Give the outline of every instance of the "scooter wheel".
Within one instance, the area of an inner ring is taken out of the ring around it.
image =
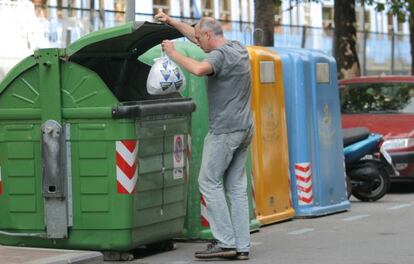
[[[376,187],[369,191],[369,192],[358,190],[354,190],[352,191],[352,195],[356,197],[358,199],[364,202],[372,202],[376,201],[380,199],[389,191],[390,185],[390,178],[385,168],[381,167],[379,169],[378,167],[379,174],[378,172],[378,177],[376,180]]]

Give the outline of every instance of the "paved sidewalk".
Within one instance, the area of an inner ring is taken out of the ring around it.
[[[361,202],[351,197],[352,206],[350,211],[319,217],[293,220],[262,227],[260,231],[252,234],[252,248],[249,261],[232,261],[221,259],[199,260],[194,257],[194,251],[205,249],[206,243],[192,241],[186,242],[178,241],[176,250],[152,252],[143,248],[134,252],[135,259],[130,262],[122,262],[106,261],[105,264],[225,264],[233,263],[248,264],[297,264],[301,263],[312,264],[414,264],[413,242],[414,232],[413,224],[414,214],[414,182],[410,184],[404,183],[401,187],[411,187],[406,191],[396,192],[388,194],[379,201],[371,203]]]
[[[88,251],[63,250],[59,249],[28,248],[24,247],[17,247],[1,246],[0,244],[0,264],[64,264],[68,263],[77,264],[96,264],[103,263],[103,257],[100,252]]]

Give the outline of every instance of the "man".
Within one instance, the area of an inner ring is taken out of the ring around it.
[[[207,76],[207,89],[209,112],[209,131],[205,139],[201,167],[198,180],[200,191],[206,201],[207,215],[214,241],[208,245],[206,250],[195,252],[195,258],[214,258],[219,257],[245,260],[249,258],[250,240],[247,182],[245,170],[247,151],[252,135],[252,121],[250,111],[251,86],[249,56],[247,51],[240,43],[233,41],[227,41],[224,37],[221,25],[213,18],[202,18],[194,28],[184,23],[172,19],[161,11],[154,17],[159,21],[166,23],[176,28],[191,41],[195,43],[208,54],[206,59],[200,62],[176,52],[173,42],[165,39],[162,43],[162,48],[170,58],[190,72],[198,76]],[[226,201],[226,193],[229,199],[230,210]]]

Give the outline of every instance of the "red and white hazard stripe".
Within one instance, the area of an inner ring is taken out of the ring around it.
[[[296,163],[295,166],[296,188],[297,187],[299,205],[306,205],[313,204],[312,180],[311,164],[310,162],[306,162],[304,163]]]
[[[138,149],[138,141],[132,140],[126,140],[122,141],[116,141],[116,169],[117,185],[117,189],[118,193],[123,194],[130,194],[134,193],[138,177],[137,159]]]
[[[207,212],[206,203],[204,199],[203,195],[200,194],[201,204],[201,226],[209,228],[209,224],[207,216]]]

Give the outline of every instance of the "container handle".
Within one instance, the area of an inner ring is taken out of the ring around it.
[[[17,237],[33,237],[48,238],[48,237],[47,233],[19,233],[11,232],[1,231],[0,229],[0,234],[3,235]]]

